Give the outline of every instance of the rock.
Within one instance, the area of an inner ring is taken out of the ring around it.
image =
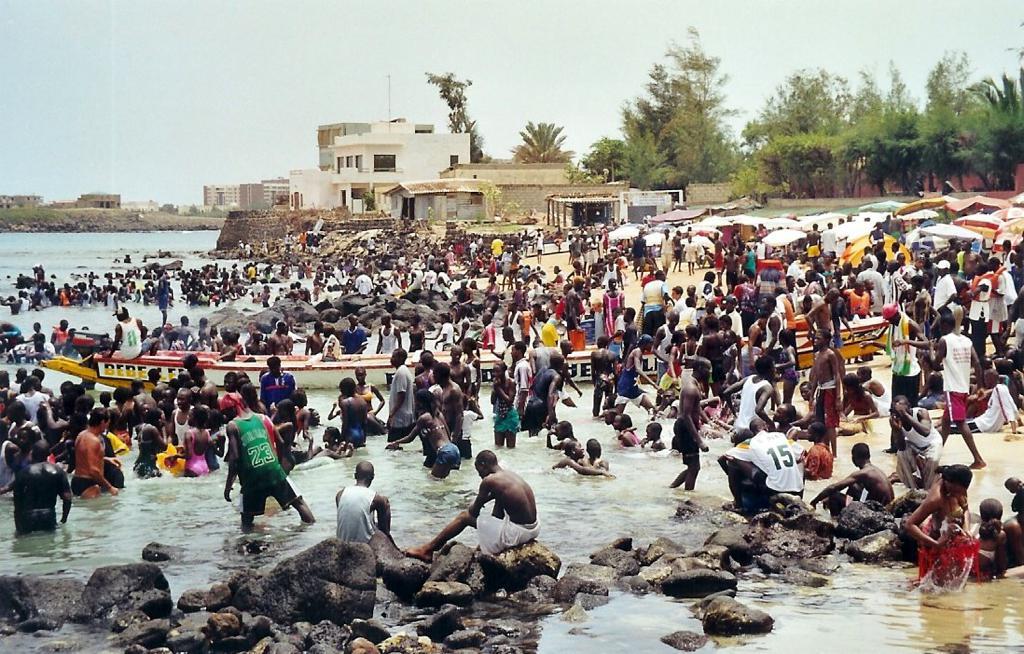
[[[689,652],[695,651],[705,646],[708,641],[707,637],[701,634],[689,631],[677,631],[659,638],[662,642],[678,650]]]
[[[686,559],[699,566],[714,570],[722,570],[731,571],[733,564],[729,553],[729,549],[720,545],[705,545],[704,547],[686,556]],[[670,555],[666,558],[670,558],[674,555]],[[677,561],[673,559],[673,564]]]
[[[217,327],[220,332],[229,331],[237,333],[244,333],[253,321],[252,317],[243,313],[234,307],[226,306],[213,312],[209,317],[209,322],[211,327]]]
[[[474,550],[460,543],[453,542],[436,554],[430,568],[429,581],[450,581],[465,582],[474,558]]]
[[[138,644],[148,648],[154,648],[163,644],[166,640],[170,627],[169,621],[165,619],[155,619],[133,624],[118,635],[117,640],[122,645]]]
[[[862,562],[875,563],[885,561],[899,561],[902,557],[900,537],[888,528],[855,540],[848,542],[843,551],[855,561]]]
[[[788,568],[792,566],[792,562],[788,561],[769,553],[764,553],[754,557],[754,562],[761,570],[767,574],[778,574],[783,572]]]
[[[641,569],[639,577],[650,584],[658,585],[671,574],[677,570],[673,565],[667,564],[660,563]]]
[[[561,620],[565,622],[576,623],[586,622],[589,618],[585,609],[579,603],[574,603],[570,608],[561,614]]]
[[[22,622],[30,619],[39,618],[61,623],[80,619],[86,610],[82,597],[85,585],[78,580],[56,576],[0,576],[0,622]]]
[[[381,654],[441,654],[442,648],[433,643],[429,638],[425,637],[415,638],[404,633],[400,633],[378,644],[377,648]]]
[[[852,502],[843,508],[836,521],[836,534],[843,537],[856,540],[875,533],[895,527],[895,521],[891,514],[880,504],[871,500],[862,502]]]
[[[230,612],[218,612],[209,616],[205,633],[214,642],[239,635],[242,633],[242,622],[240,617]]]
[[[330,646],[322,643],[318,643],[307,649],[305,654],[342,654],[342,650]]]
[[[168,582],[159,567],[153,563],[138,563],[125,565],[108,566],[97,568],[89,578],[82,596],[89,614],[95,619],[109,621],[119,612],[137,609],[142,611],[151,618],[161,618],[169,616],[173,608]]]
[[[254,641],[272,635],[274,631],[274,626],[271,620],[266,616],[255,616],[249,623],[246,628],[247,637]]]
[[[130,610],[118,613],[112,621],[110,627],[112,632],[119,633],[137,623],[144,622],[150,619],[145,613],[137,609]]]
[[[282,298],[272,306],[272,310],[281,314],[288,320],[294,323],[308,323],[319,319],[319,313],[313,305],[298,299]]]
[[[345,650],[346,654],[379,654],[379,650],[374,643],[367,639],[362,637],[358,637],[349,642]]]
[[[365,297],[357,294],[348,294],[335,299],[333,302],[334,307],[339,310],[342,316],[347,316],[358,312],[370,305],[371,301],[369,297]]]
[[[182,593],[177,603],[177,608],[184,613],[189,613],[199,611],[206,607],[207,591],[204,589],[188,589]]]
[[[366,620],[360,619],[353,620],[350,626],[354,637],[361,638],[375,644],[383,641],[390,637],[391,635],[386,626],[381,622],[374,618]]]
[[[482,567],[486,584],[489,589],[503,588],[510,591],[516,591],[525,588],[533,577],[544,575],[557,578],[561,565],[561,560],[549,549],[537,541],[532,541],[500,553],[496,556],[480,555],[478,559]]]
[[[579,593],[575,599],[575,603],[582,607],[585,610],[589,611],[600,606],[607,604],[610,600],[607,595],[600,595],[585,593]]]
[[[609,546],[611,548],[621,550],[627,552],[631,552],[633,549],[633,539],[630,537],[619,537],[612,542]]]
[[[885,507],[888,512],[898,519],[908,516],[914,512],[917,508],[927,498],[927,491],[923,490],[912,490],[896,498]]]
[[[63,623],[49,618],[33,617],[18,623],[16,626],[17,631],[24,633],[34,633],[38,631],[57,631],[62,627]]]
[[[646,594],[652,590],[652,583],[638,575],[636,576],[624,576],[618,580],[618,586],[622,589],[635,594]]]
[[[762,514],[753,519],[746,535],[750,553],[754,555],[769,553],[783,558],[802,559],[818,557],[827,554],[833,550],[834,542],[830,532],[831,525],[827,536],[822,536],[814,529],[802,529],[790,528],[782,524],[781,520],[772,514]],[[804,526],[811,527],[815,526],[807,522]]]
[[[315,645],[323,645],[338,650],[343,650],[348,641],[351,639],[352,633],[351,629],[346,626],[340,626],[328,620],[323,620],[313,626],[305,639],[305,644],[307,648],[311,648]]]
[[[698,598],[725,590],[735,589],[737,585],[737,578],[730,573],[722,571],[704,570],[690,570],[679,572],[674,572],[661,582],[661,589],[664,594],[674,597]]]
[[[752,562],[753,556],[750,544],[747,538],[748,525],[733,525],[717,530],[705,541],[705,546],[714,545],[722,546],[727,549],[729,556],[742,565],[747,565]]]
[[[381,578],[386,588],[402,599],[408,601],[420,590],[430,575],[430,568],[424,562],[410,558],[406,558],[401,560],[385,561],[379,563],[380,573]]]
[[[829,581],[827,577],[795,567],[785,569],[782,575],[783,580],[787,583],[795,585],[813,588],[820,588],[828,585]]]
[[[277,642],[270,645],[264,654],[301,654],[301,650],[296,646],[294,644]]]
[[[337,323],[342,317],[341,311],[332,307],[319,311],[319,320],[324,323],[327,324]]]
[[[639,563],[643,566],[648,566],[652,565],[667,554],[673,554],[680,555],[685,552],[685,548],[671,540],[663,537],[659,537],[644,550],[636,552]]]
[[[156,542],[151,542],[144,547],[141,555],[143,560],[149,562],[163,562],[173,560],[180,559],[184,551],[181,547],[163,544]]]
[[[441,641],[461,628],[461,610],[456,606],[449,604],[441,606],[435,613],[428,616],[417,628],[417,633],[421,636],[426,636],[435,641]]]
[[[167,634],[165,645],[173,652],[178,653],[197,654],[203,652],[207,649],[207,640],[205,634],[200,631],[195,631],[191,630],[185,631],[178,628],[173,628]]]
[[[447,646],[452,649],[462,649],[479,648],[483,645],[487,638],[486,634],[478,630],[459,630],[449,635],[444,641]]]
[[[600,565],[610,567],[616,570],[618,576],[637,575],[640,570],[640,565],[636,558],[632,552],[610,546],[596,552],[590,556],[591,562],[596,565]]]
[[[716,597],[704,607],[702,621],[705,633],[715,635],[763,634],[771,631],[774,623],[773,618],[765,612],[748,607],[732,598],[726,597]]]
[[[149,648],[142,645],[136,644],[132,644],[125,648],[124,654],[148,654]]]
[[[417,606],[426,607],[440,606],[444,604],[454,604],[460,606],[465,606],[471,603],[474,596],[471,588],[466,584],[459,582],[449,582],[427,581],[416,594],[414,599]]]
[[[829,556],[822,559],[803,559],[797,561],[797,566],[801,569],[821,575],[831,575],[840,567],[840,563],[835,556]]]
[[[573,603],[578,593],[587,593],[597,595],[608,595],[609,590],[608,585],[604,582],[571,574],[566,574],[553,585],[552,592],[552,599],[557,602],[566,604]]]
[[[249,318],[249,323],[254,323],[260,331],[265,334],[269,334],[274,332],[277,323],[285,320],[284,314],[271,308],[261,310]]]
[[[207,592],[206,597],[206,609],[210,611],[218,611],[230,605],[233,598],[233,593],[230,587],[224,583],[214,583]]]
[[[253,578],[240,585],[232,601],[238,608],[266,615],[279,624],[289,624],[305,620],[315,622],[330,620],[337,624],[346,624],[357,618],[368,618],[372,616],[376,595],[376,561],[372,550],[365,544],[347,543],[331,538],[279,563],[265,576]]]

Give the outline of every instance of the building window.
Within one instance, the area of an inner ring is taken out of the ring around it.
[[[341,173],[340,172],[340,171],[343,166],[342,167],[343,162],[343,158],[341,157],[337,157],[337,172]]]
[[[356,168],[361,170],[363,167],[362,155],[356,155],[355,158],[355,166]]]
[[[374,154],[374,172],[396,172],[396,155],[384,155]]]
[[[346,167],[349,168],[353,167],[353,157],[351,156],[347,156],[346,159]]]
[[[450,167],[453,167],[459,164],[459,155],[455,154],[451,155],[450,156]]]

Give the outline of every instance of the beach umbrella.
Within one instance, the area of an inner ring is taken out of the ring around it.
[[[772,232],[765,236],[763,242],[767,245],[774,247],[783,247],[789,245],[807,237],[807,233],[796,229],[787,228],[783,228]]]
[[[860,206],[858,211],[872,211],[888,213],[895,212],[907,205],[907,203],[905,203],[893,200],[887,200]]]
[[[1019,206],[1024,205],[1024,192],[1015,196],[1011,197],[1008,201],[1014,206]]]
[[[1018,207],[1014,206],[1005,209],[1001,209],[989,215],[994,218],[1004,221],[1009,221],[1024,218],[1024,207]]]
[[[608,238],[611,240],[625,240],[635,238],[639,235],[639,228],[633,225],[624,225],[617,228],[608,234]]]
[[[955,201],[955,198],[948,196],[936,196],[938,197],[924,198],[920,199],[905,205],[894,211],[894,215],[907,217],[910,214],[923,210],[929,210],[944,207],[949,201]]]
[[[914,251],[919,250],[926,250],[930,251],[946,249],[948,246],[948,241],[940,237],[933,236],[922,232],[920,228],[908,232],[905,236],[905,242],[908,248]]]
[[[802,217],[797,220],[800,226],[799,228],[809,232],[813,226],[819,231],[826,229],[827,225],[831,223],[835,226],[841,222],[846,222],[850,216],[840,213],[831,212],[827,213],[813,215]]]
[[[858,266],[863,258],[865,248],[873,246],[870,235],[865,235],[855,240],[848,245],[843,252],[840,258],[841,263],[850,263],[854,266]],[[890,257],[892,244],[897,241],[890,235],[886,234],[883,238],[884,242],[884,251],[887,257]],[[900,244],[898,252],[904,254],[908,262],[913,261],[913,257],[909,249],[904,245]]]
[[[767,218],[744,215],[738,215],[730,217],[734,225],[739,225],[755,227],[765,224],[768,219]]]
[[[647,246],[654,246],[663,245],[665,240],[665,235],[662,233],[654,233],[645,235],[644,239]]]
[[[869,221],[850,221],[833,229],[837,241],[847,241],[857,239],[870,233],[874,227],[874,223]]]
[[[787,217],[777,217],[768,219],[763,224],[768,229],[799,229],[800,224],[796,219]]]
[[[957,239],[962,240],[978,240],[984,237],[981,234],[961,226],[945,224],[935,224],[933,225],[920,228],[921,233],[949,240]]]
[[[697,235],[692,237],[691,239],[683,239],[684,244],[688,241],[692,241],[693,243],[702,247],[707,250],[714,249],[714,242],[710,239],[704,236]]]
[[[954,220],[953,224],[976,232],[988,239],[994,239],[998,230],[1005,224],[1001,221],[984,214],[973,214],[973,215],[962,217]]]
[[[1008,208],[1012,205],[1009,201],[978,195],[972,197],[960,200],[955,200],[951,201],[946,204],[946,209],[957,214],[964,213],[971,211],[976,212],[993,211]]]
[[[728,227],[733,225],[733,217],[719,216],[714,216],[703,220],[696,224],[694,227],[698,226],[712,228]]]
[[[925,208],[912,212],[899,215],[900,219],[905,222],[922,222],[928,220],[933,220],[939,216],[938,212],[932,209]]]

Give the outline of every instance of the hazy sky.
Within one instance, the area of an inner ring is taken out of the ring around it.
[[[446,127],[446,109],[423,73],[451,71],[474,82],[468,93],[470,114],[478,121],[488,154],[507,158],[526,120],[564,124],[569,148],[583,153],[597,137],[618,135],[621,103],[640,92],[650,67],[673,40],[684,41],[688,25],[698,28],[707,51],[720,57],[730,79],[725,89],[729,104],[741,112],[734,122],[737,132],[787,74],[799,68],[821,67],[852,78],[864,67],[884,77],[890,59],[895,61],[915,95],[921,99],[927,72],[946,49],[966,50],[978,76],[998,76],[1019,66],[1014,47],[1024,46],[1024,3],[1019,0],[785,0],[624,2],[615,0],[560,2],[554,0],[406,2],[271,1],[0,0],[0,193],[38,193],[53,201],[96,190],[120,192],[124,199],[198,204],[203,184],[250,181],[316,166],[315,129],[318,123],[387,119],[386,74],[392,77],[392,116]]]

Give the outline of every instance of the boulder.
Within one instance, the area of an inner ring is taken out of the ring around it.
[[[796,559],[811,558],[827,554],[834,549],[834,541],[830,533],[826,536],[819,535],[818,529],[806,529],[790,528],[782,524],[782,520],[770,514],[762,514],[753,520],[746,533],[750,553],[754,555],[770,553],[780,557]]]
[[[691,652],[700,649],[706,645],[708,641],[707,637],[702,634],[689,631],[677,631],[661,637],[660,641],[673,648],[682,651]]]
[[[345,650],[346,654],[379,654],[379,650],[374,643],[367,639],[362,637],[358,637],[349,642]]]
[[[770,574],[780,574],[793,565],[792,561],[778,557],[769,553],[764,553],[754,557],[754,562],[763,573]]]
[[[421,636],[426,636],[435,641],[441,641],[461,628],[461,610],[456,605],[446,604],[430,615],[417,627],[417,633]]]
[[[27,633],[34,633],[40,631],[57,631],[63,626],[62,623],[52,619],[37,617],[33,617],[18,623],[15,627],[18,632]]]
[[[357,313],[363,309],[370,305],[371,301],[369,297],[362,296],[357,294],[349,294],[341,296],[333,301],[334,307],[340,311],[342,316],[346,316]]]
[[[338,624],[346,624],[357,618],[371,618],[376,598],[376,560],[369,545],[345,542],[331,538],[279,563],[266,575],[250,579],[239,586],[233,601],[238,608],[266,615],[277,623],[288,624],[304,620],[312,622],[330,620]]]
[[[615,569],[618,576],[630,576],[638,574],[640,570],[640,565],[636,558],[631,551],[620,549],[613,546],[609,546],[591,555],[590,559],[593,564],[605,566]]]
[[[659,537],[654,541],[645,549],[637,552],[637,556],[639,563],[643,566],[650,566],[667,554],[680,555],[685,552],[685,548],[677,543],[665,537]]]
[[[829,584],[829,578],[794,566],[783,571],[782,576],[783,580],[789,584],[813,588],[822,588]]]
[[[589,611],[600,606],[607,605],[611,599],[606,595],[600,595],[585,593],[579,593],[575,599],[575,603],[582,607],[585,610]]]
[[[636,576],[625,576],[619,579],[617,584],[620,589],[636,594],[646,594],[652,590],[652,583],[637,574]]]
[[[332,307],[319,311],[319,320],[326,324],[337,323],[342,317],[341,311]]]
[[[406,558],[395,560],[387,560],[378,563],[381,578],[386,588],[402,599],[408,601],[420,590],[430,575],[430,569],[427,564],[413,558]]]
[[[249,318],[249,323],[255,323],[258,329],[265,334],[269,334],[273,332],[278,322],[285,320],[284,314],[271,308],[272,309],[265,309],[255,314]]]
[[[180,559],[184,551],[181,547],[163,544],[156,542],[151,542],[144,547],[141,555],[143,560],[149,562],[162,562]]]
[[[417,638],[404,633],[400,633],[378,644],[377,648],[380,654],[441,654],[443,648],[435,644],[427,637],[421,637]]]
[[[253,320],[251,315],[247,315],[235,308],[230,306],[224,306],[209,315],[209,322],[211,327],[217,327],[220,332],[231,331],[244,334]]]
[[[661,582],[662,592],[667,595],[680,598],[699,598],[726,590],[734,590],[737,586],[737,578],[729,572],[697,569],[672,573]]]
[[[852,502],[843,508],[836,521],[836,534],[849,539],[858,539],[885,530],[892,530],[895,526],[895,521],[891,514],[887,512],[881,504],[870,500],[862,502]]]
[[[918,507],[927,498],[927,491],[923,490],[912,490],[896,498],[885,507],[888,512],[897,519],[908,516],[914,512]]]
[[[0,621],[16,623],[38,618],[60,623],[78,620],[86,610],[82,597],[85,585],[78,580],[56,576],[26,576],[0,576]]]
[[[565,622],[574,623],[581,623],[587,621],[589,618],[585,609],[578,603],[574,603],[572,606],[561,614],[561,620]]]
[[[532,578],[542,575],[556,578],[561,568],[561,561],[557,555],[537,541],[532,541],[507,550],[495,556],[481,554],[478,559],[482,567],[487,587],[491,589],[502,588],[511,591],[524,589]]]
[[[478,649],[483,645],[487,638],[486,634],[478,630],[460,630],[454,632],[444,639],[444,642],[449,648],[457,650],[462,649]]]
[[[705,541],[705,546],[714,545],[725,547],[730,557],[742,565],[749,565],[753,559],[750,543],[747,536],[749,526],[736,524],[717,530]]]
[[[849,542],[845,545],[844,552],[854,560],[860,562],[874,563],[886,561],[899,561],[902,557],[900,537],[895,533],[887,528],[877,532]]]
[[[469,574],[471,565],[475,554],[474,550],[460,543],[454,542],[449,544],[434,556],[434,560],[430,568],[429,581],[453,581],[464,582]]]
[[[360,619],[353,620],[350,626],[353,636],[366,640],[373,644],[381,642],[392,636],[386,626],[381,622],[374,618],[366,620]]]
[[[552,591],[552,599],[557,602],[565,604],[573,603],[578,593],[587,593],[595,595],[608,595],[609,591],[608,585],[600,581],[571,574],[566,574],[554,584]]]
[[[352,636],[352,630],[347,626],[340,626],[328,620],[323,620],[313,626],[305,638],[305,645],[308,650],[318,645],[325,646],[335,650],[343,650]]]
[[[706,634],[727,636],[745,634],[759,634],[768,633],[772,630],[774,623],[773,618],[765,612],[748,607],[734,599],[727,597],[714,597],[703,609],[702,623]]]
[[[272,310],[285,316],[285,318],[293,323],[308,323],[319,319],[319,313],[314,306],[307,302],[298,299],[282,298],[272,306]]]
[[[177,608],[184,613],[190,613],[200,611],[206,607],[206,589],[188,589],[182,593],[177,603]]]
[[[224,611],[212,614],[209,616],[205,630],[206,635],[211,641],[215,642],[241,635],[242,631],[242,620],[236,613]]]
[[[135,644],[150,648],[155,648],[164,644],[170,629],[170,622],[165,619],[153,619],[131,625],[117,636],[117,642],[123,646]]]
[[[459,582],[435,581],[427,581],[416,594],[414,599],[417,606],[426,607],[434,607],[446,604],[454,604],[460,606],[465,606],[471,603],[474,597],[472,589],[466,584]]]
[[[173,608],[173,604],[167,580],[159,567],[153,563],[138,563],[97,568],[90,577],[82,595],[88,613],[94,620],[111,621],[118,613],[138,609],[151,618],[163,618],[169,616]]]

